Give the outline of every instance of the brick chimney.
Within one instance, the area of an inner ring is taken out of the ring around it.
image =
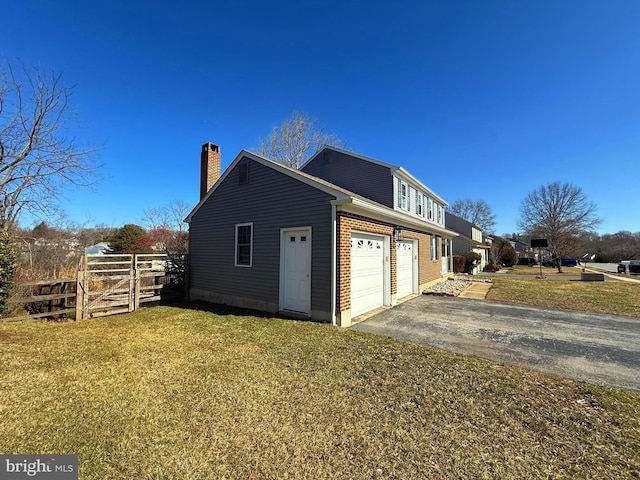
[[[202,200],[206,194],[218,179],[220,176],[221,162],[220,147],[209,142],[202,145],[201,156],[201,166],[200,189],[200,199]]]

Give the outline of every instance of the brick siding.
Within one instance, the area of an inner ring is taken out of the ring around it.
[[[389,237],[390,249],[391,295],[395,295],[397,291],[396,278],[396,246],[393,240],[394,225],[355,214],[343,212],[338,212],[336,217],[337,229],[337,241],[338,249],[337,254],[338,296],[336,306],[338,313],[351,308],[351,235],[354,230],[367,233],[382,235]],[[415,230],[402,228],[403,239],[417,240],[419,256],[418,263],[418,274],[419,284],[422,285],[442,278],[441,271],[441,259],[435,260],[430,260],[430,234]]]

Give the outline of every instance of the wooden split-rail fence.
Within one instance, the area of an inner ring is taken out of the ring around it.
[[[151,303],[160,301],[164,297],[179,298],[184,292],[184,281],[185,261],[184,257],[169,256],[164,254],[88,254],[83,257],[79,264],[77,278],[66,278],[33,282],[23,282],[18,284],[19,296],[9,299],[13,306],[22,306],[24,314],[0,319],[0,321],[11,321],[48,318],[67,318],[84,319],[131,312]]]

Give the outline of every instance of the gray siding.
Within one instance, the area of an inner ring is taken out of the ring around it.
[[[327,149],[304,166],[301,170],[306,173],[323,179],[357,194],[389,207],[394,208],[393,179],[390,168],[339,152]]]
[[[280,249],[280,228],[312,226],[312,269],[311,306],[312,310],[331,312],[331,201],[334,197],[252,160],[244,157],[227,176],[193,217],[190,226],[190,287],[222,295],[250,298],[258,301],[278,304],[279,297]],[[253,222],[253,246],[252,267],[238,267],[234,266],[235,244],[235,224]],[[249,183],[238,185],[238,166],[244,162],[249,162]]]
[[[449,229],[466,236],[472,238],[472,224],[462,218],[445,211],[445,226]]]
[[[475,246],[473,243],[463,238],[457,237],[452,238],[452,254],[458,254],[471,251]]]

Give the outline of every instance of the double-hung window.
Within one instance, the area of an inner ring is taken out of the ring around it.
[[[253,229],[253,223],[244,223],[235,225],[235,266],[248,267],[252,266]]]
[[[424,205],[423,203],[424,199],[423,195],[419,192],[417,192],[416,203],[416,214],[420,216],[424,216]]]
[[[430,238],[430,256],[431,260],[438,260],[440,257],[440,252],[439,248],[441,248],[441,236],[431,235]]]
[[[428,220],[433,220],[433,201],[430,199],[432,198],[427,198],[427,216]]]
[[[408,185],[400,180],[398,180],[398,207],[406,211],[409,207],[409,202]]]

